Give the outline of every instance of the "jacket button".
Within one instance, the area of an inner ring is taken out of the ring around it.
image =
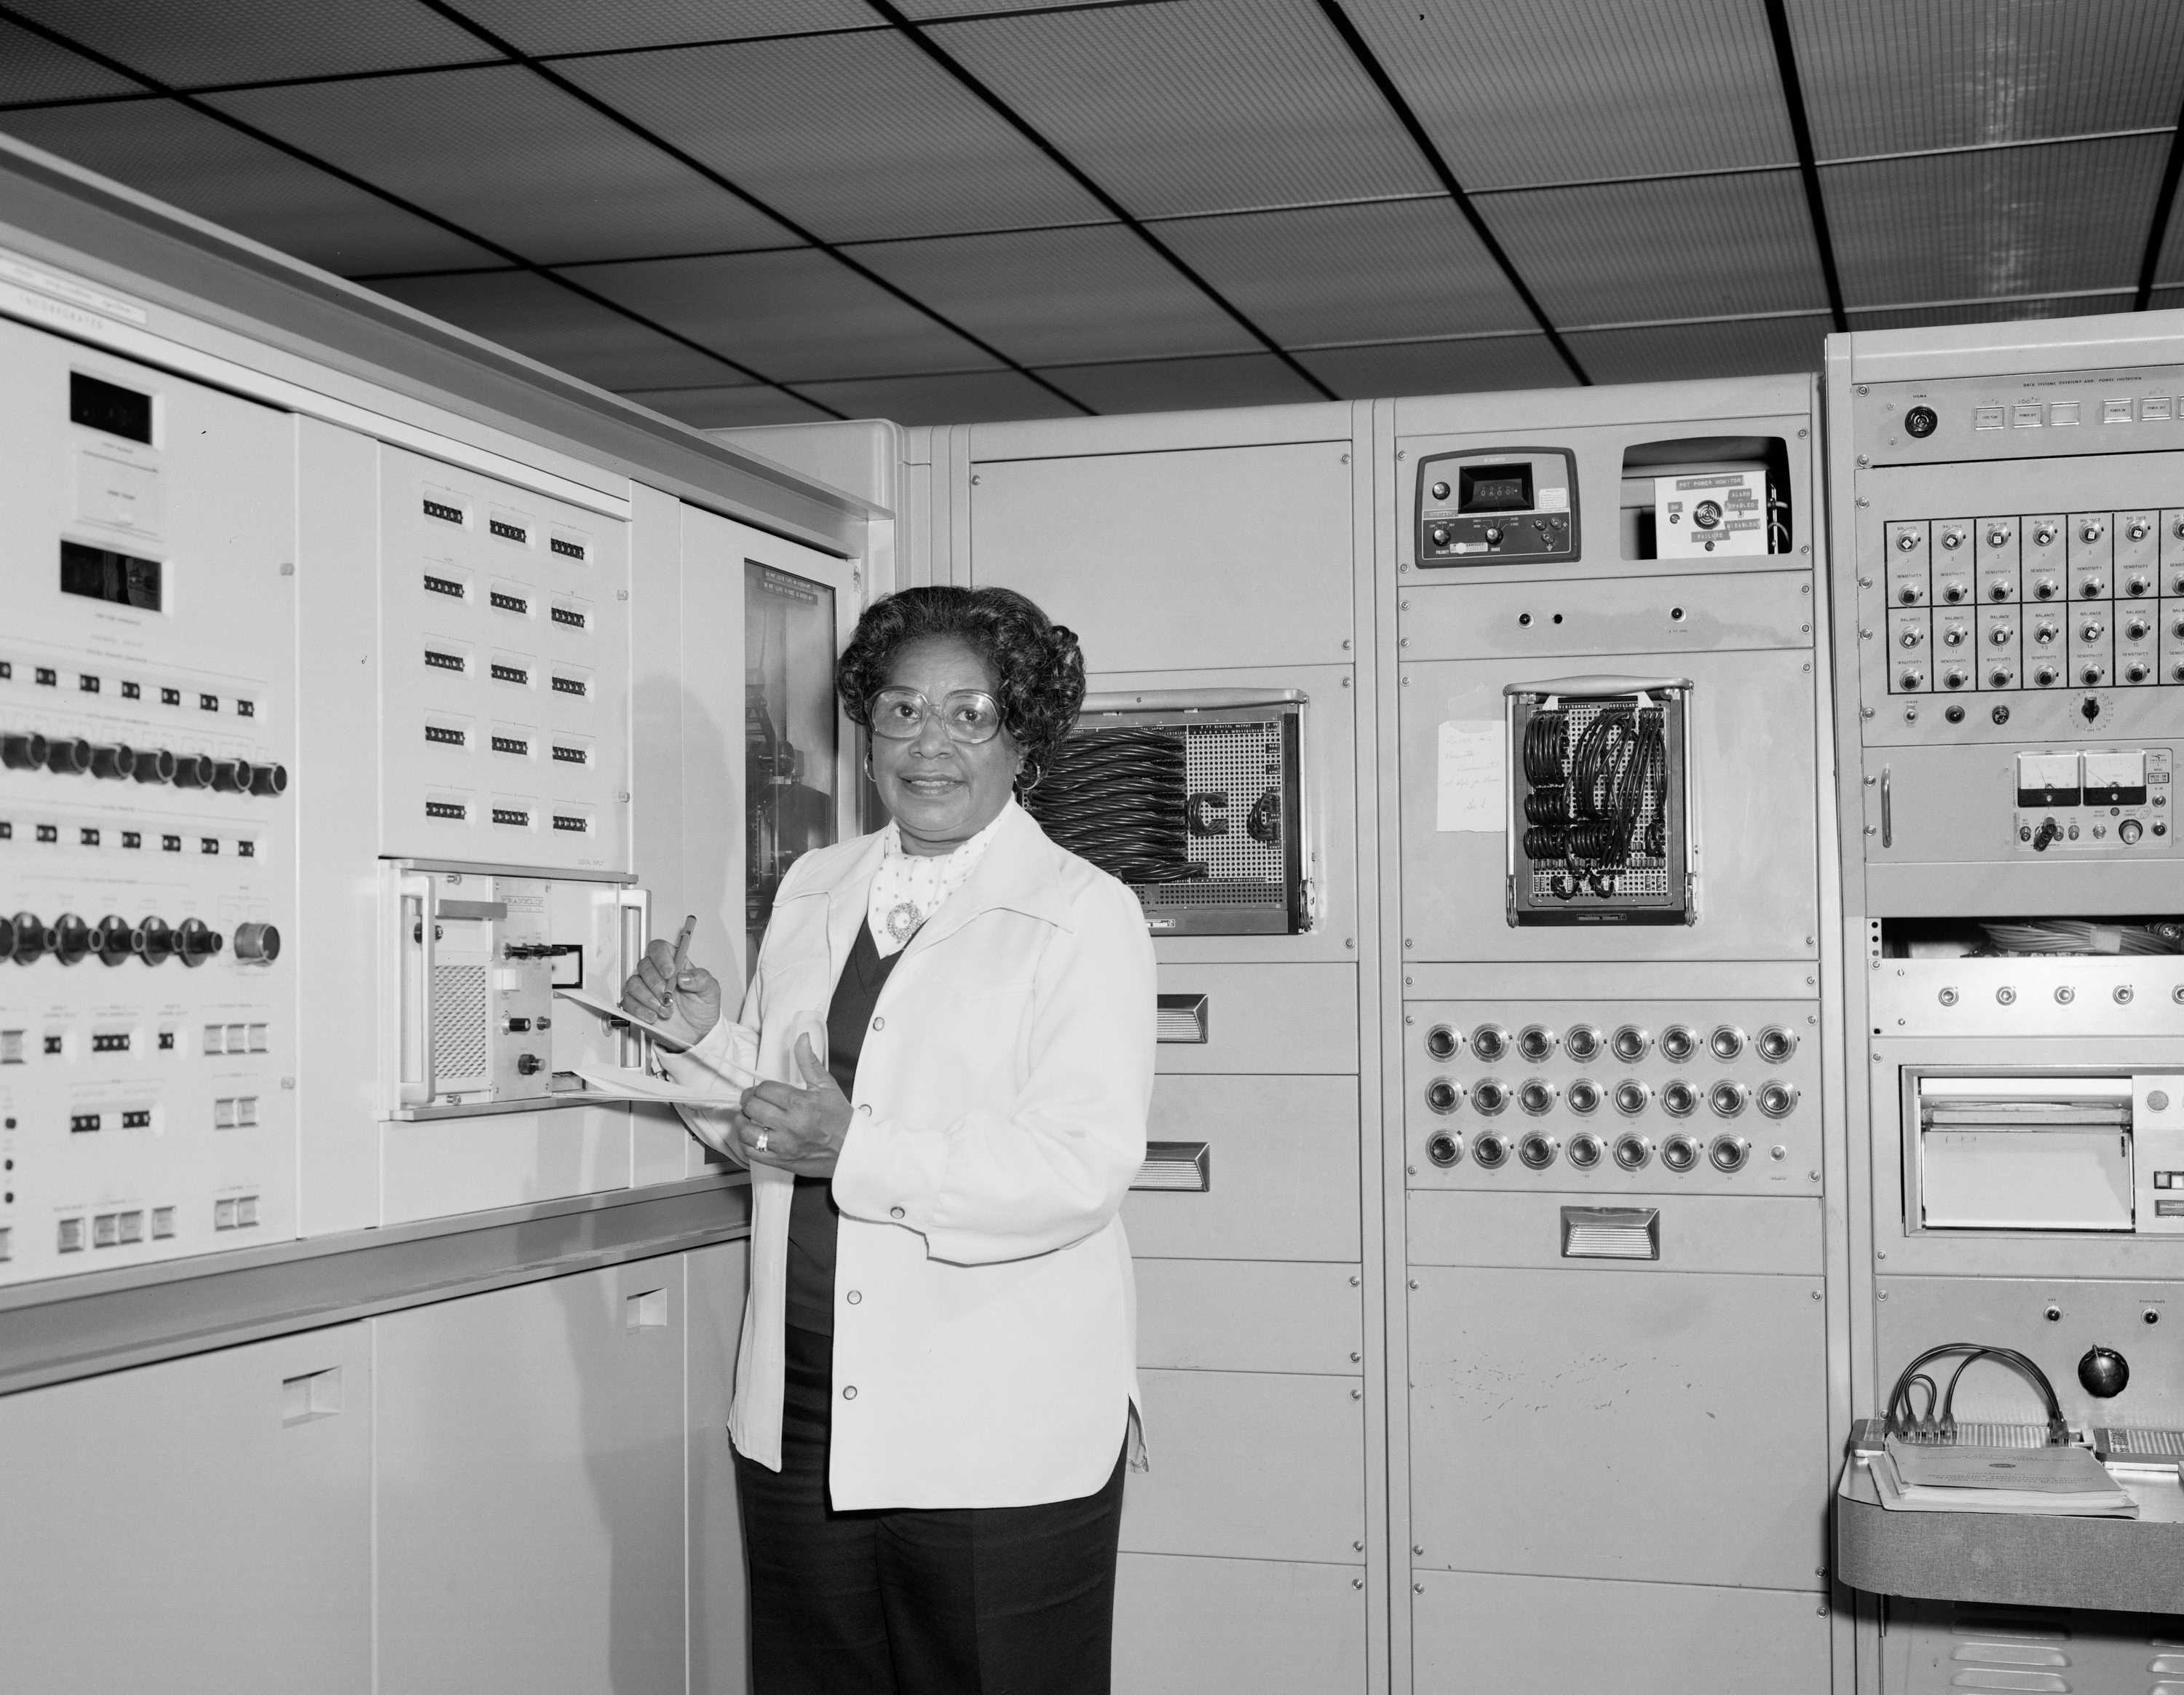
[[[861,1291],[852,1290],[847,1292],[846,1298],[848,1303],[853,1305],[861,1303]]]
[[[873,1030],[878,1031],[884,1030],[884,1018],[881,1017],[875,1017],[872,1027]]]
[[[843,1390],[842,1393],[844,1400],[854,1400],[858,1393],[855,1386],[847,1386]]]
[[[905,1217],[905,1209],[900,1207],[890,1208],[890,1217],[898,1220]]]

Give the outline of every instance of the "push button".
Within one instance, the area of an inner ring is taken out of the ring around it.
[[[890,1218],[896,1219],[900,1219],[905,1217],[905,1208],[899,1207],[890,1208]]]
[[[854,1305],[860,1304],[861,1301],[861,1292],[854,1289],[847,1292],[845,1298],[848,1304]]]
[[[880,1017],[875,1017],[872,1027],[875,1032],[884,1030],[884,1018]]]
[[[846,1401],[853,1400],[856,1398],[858,1391],[855,1386],[845,1386],[842,1391],[842,1397]]]

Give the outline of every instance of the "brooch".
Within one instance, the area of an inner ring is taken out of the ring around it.
[[[898,943],[906,945],[922,923],[922,915],[915,902],[903,901],[893,907],[888,914],[885,923],[889,934]]]

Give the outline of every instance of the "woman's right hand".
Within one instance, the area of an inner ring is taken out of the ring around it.
[[[638,968],[625,982],[621,1005],[632,1018],[684,1046],[696,1044],[720,1019],[723,996],[722,984],[711,973],[691,962],[688,953],[689,940],[697,922],[695,915],[689,915],[672,946],[663,939],[653,939]]]

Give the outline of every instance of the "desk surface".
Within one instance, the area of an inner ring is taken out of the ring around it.
[[[2174,1475],[2120,1474],[2117,1480],[2142,1508],[2138,1519],[1898,1510],[1884,1508],[1868,1467],[1855,1457],[1847,1464],[1836,1495],[1836,1575],[1841,1582],[1867,1592],[1913,1597],[2022,1605],[2170,1613],[2184,1612],[2184,1490]]]

